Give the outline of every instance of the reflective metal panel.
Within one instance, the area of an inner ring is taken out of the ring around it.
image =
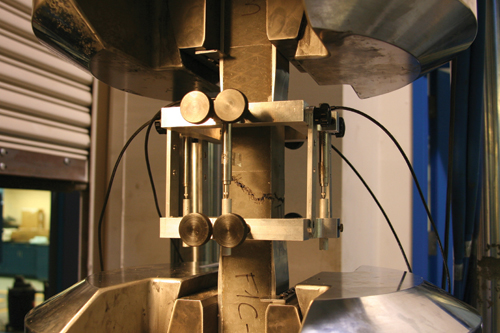
[[[300,293],[305,290],[310,290],[314,288],[328,288],[310,304],[302,324],[302,332],[460,332],[480,332],[482,326],[481,318],[474,308],[454,298],[442,290],[424,281],[420,278],[410,273],[393,270],[367,267],[362,267],[353,273],[321,273],[296,286],[296,290],[300,300]]]
[[[467,48],[474,40],[477,28],[475,1],[445,0],[432,0],[426,1],[408,0],[305,0],[305,11],[311,26],[330,54],[318,59],[318,54],[314,53],[308,58],[307,53],[297,51],[300,56],[299,63],[318,83],[323,85],[344,83],[352,85],[360,97],[365,98],[395,90],[409,83],[427,71],[449,60],[457,53]]]
[[[144,332],[166,331],[169,324],[173,306],[176,299],[217,285],[217,266],[198,266],[192,263],[185,263],[178,266],[158,265],[125,269],[98,273],[90,276],[85,280],[48,300],[28,313],[25,320],[25,332],[31,332]]]
[[[447,61],[470,45],[476,34],[475,1],[447,0],[292,0],[219,1],[214,0],[179,1],[125,0],[118,5],[113,0],[35,0],[32,22],[34,31],[41,42],[63,57],[114,87],[138,94],[162,99],[177,100],[190,90],[219,91],[219,71],[223,88],[236,88],[244,92],[251,102],[287,99],[288,61],[307,72],[320,84],[351,84],[361,97],[370,97],[397,89],[409,83],[427,71]]]

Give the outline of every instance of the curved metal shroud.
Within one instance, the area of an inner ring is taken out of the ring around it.
[[[177,1],[125,0],[118,5],[113,0],[34,0],[33,29],[40,41],[56,53],[113,87],[140,95],[167,100],[179,100],[190,90],[199,90],[209,93],[219,91],[219,58],[248,57],[231,48],[230,29],[244,29],[249,36],[257,25],[266,25],[267,37],[282,54],[299,69],[308,73],[321,85],[351,84],[361,98],[379,95],[403,87],[428,71],[451,59],[454,55],[468,47],[474,39],[477,28],[475,0],[432,0],[428,1],[410,0],[262,0],[239,4],[238,15],[248,17],[260,11],[266,11],[265,20],[258,19],[250,25],[231,27],[229,10],[224,11],[223,7],[236,2],[209,0]]]
[[[482,326],[482,321],[477,311],[467,304],[458,300],[437,287],[410,273],[389,269],[362,266],[352,273],[320,273],[295,286],[302,312],[306,314],[302,324],[302,332],[435,332],[481,332]],[[316,298],[311,303],[311,297]]]

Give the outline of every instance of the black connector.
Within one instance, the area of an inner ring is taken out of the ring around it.
[[[323,125],[327,126],[330,125],[332,120],[331,115],[331,109],[329,105],[325,103],[321,103],[319,107],[315,107],[313,111],[314,123],[315,124]]]

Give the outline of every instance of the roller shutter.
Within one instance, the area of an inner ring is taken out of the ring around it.
[[[92,86],[93,80],[92,76],[55,56],[38,42],[32,31],[30,18],[31,12],[31,0],[0,0],[0,176],[21,179],[28,177],[47,180],[68,181],[78,183],[88,183],[88,163],[90,143],[89,129],[91,124]]]

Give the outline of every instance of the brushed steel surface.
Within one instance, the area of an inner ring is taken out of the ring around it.
[[[191,123],[196,124],[202,123],[206,121],[213,110],[212,100],[207,95],[200,91],[192,91],[184,96],[180,104],[180,110],[182,115],[185,120]]]
[[[300,315],[298,309],[296,305],[292,305],[270,304],[266,311],[266,322],[265,333],[296,333],[300,332],[301,324],[301,320]]]
[[[468,47],[474,39],[477,30],[476,1],[444,0],[419,1],[415,0],[356,0],[305,0],[304,5],[309,24],[328,52],[326,56],[313,52],[308,60],[307,51],[302,54],[297,50],[300,65],[321,85],[339,84],[350,84],[362,99],[395,90],[411,82],[431,69],[451,59],[454,55]]]
[[[351,273],[321,273],[297,285],[296,289],[298,297],[304,291],[323,288],[323,292],[307,305],[302,304],[301,309],[305,306],[305,315],[302,325],[302,332],[431,332],[481,332],[481,318],[474,308],[454,298],[450,295],[420,278],[410,273],[393,270],[368,267],[362,267]]]
[[[213,238],[217,243],[223,247],[228,248],[233,248],[238,246],[246,240],[249,229],[244,219],[240,216],[236,214],[230,213],[226,213],[218,217],[215,222],[213,228]]]
[[[315,237],[309,231],[311,222],[307,219],[300,218],[294,219],[267,219],[249,218],[244,220],[250,228],[250,231],[246,239],[255,240],[262,240],[303,241]],[[179,224],[182,218],[178,217],[174,218],[160,218],[160,238],[179,238]],[[321,237],[326,237],[331,234],[329,233],[321,233]],[[210,218],[212,225],[215,223],[216,217]],[[339,219],[332,219],[334,223]],[[336,237],[331,233],[332,238]],[[314,229],[310,231],[314,232]]]
[[[248,103],[245,96],[239,91],[235,89],[226,89],[219,93],[214,101],[214,109],[217,116],[224,122],[232,123],[237,121],[241,118],[248,107]]]
[[[112,0],[35,0],[32,20],[34,32],[41,42],[69,61],[116,88],[146,96],[169,100],[178,100],[187,92],[195,89],[213,93],[219,90],[217,84],[220,79],[222,89],[234,88],[243,92],[251,102],[287,99],[288,63],[292,61],[300,70],[308,72],[320,85],[351,84],[362,99],[400,88],[432,69],[449,60],[472,43],[477,30],[476,1],[446,0],[354,0],[292,0],[219,1],[215,0],[177,1],[139,1],[127,0],[118,7]]]
[[[124,269],[98,273],[91,276],[45,302],[28,313],[25,320],[25,332],[141,332],[151,332],[166,331],[168,327],[174,302],[179,297],[183,297],[206,289],[215,287],[217,283],[217,267],[209,266],[199,266],[193,263],[184,263],[178,266],[164,265],[157,265]]]
[[[300,127],[304,128],[304,135],[306,125],[305,102],[301,100],[294,100],[290,101],[283,101],[267,102],[249,103],[248,109],[248,114],[239,123],[231,124],[235,127],[261,126],[280,125],[287,125]],[[204,122],[196,125],[190,123],[183,118],[179,107],[170,107],[168,108],[162,108],[161,128],[179,128],[194,127],[197,129],[202,129],[216,127],[221,128],[223,123],[211,117]]]
[[[205,333],[214,333],[218,332],[218,323],[217,318],[218,312],[217,297],[217,287],[209,290],[183,297],[176,300],[172,312],[172,318],[169,325],[168,332],[173,333],[185,332],[188,333],[194,332]]]

